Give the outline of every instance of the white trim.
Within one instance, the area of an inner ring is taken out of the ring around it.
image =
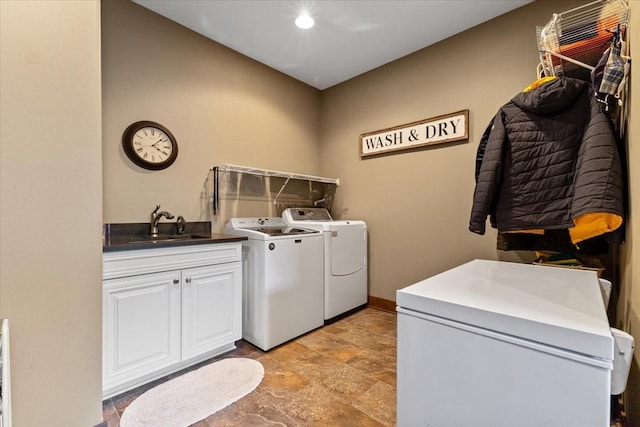
[[[12,427],[11,398],[10,361],[9,327],[9,323],[8,319],[3,319],[2,324],[0,351],[0,361],[2,373],[1,379],[2,383],[0,422],[0,427]]]

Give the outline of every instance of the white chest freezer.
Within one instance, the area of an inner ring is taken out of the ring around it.
[[[475,260],[397,291],[398,333],[398,381],[397,408],[398,426],[465,426],[546,426],[609,426],[612,372],[614,368],[614,335],[620,332],[624,339],[623,359],[631,357],[633,338],[620,331],[613,333],[608,322],[597,276],[594,272],[493,261]]]

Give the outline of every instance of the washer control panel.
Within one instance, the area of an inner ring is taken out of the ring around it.
[[[228,225],[233,229],[255,229],[263,227],[267,228],[271,227],[275,228],[286,227],[287,225],[281,217],[256,217],[254,218],[233,218],[230,220]]]
[[[332,218],[328,210],[324,208],[288,208],[283,211],[283,218],[288,221],[331,221]]]

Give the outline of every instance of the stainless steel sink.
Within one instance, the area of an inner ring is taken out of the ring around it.
[[[186,234],[182,235],[162,235],[155,237],[150,236],[136,237],[126,243],[133,244],[143,244],[165,242],[170,242],[190,240],[201,239],[210,239],[210,236],[193,234]]]

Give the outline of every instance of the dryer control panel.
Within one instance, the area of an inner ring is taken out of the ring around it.
[[[287,221],[331,221],[332,218],[328,210],[324,208],[288,208],[283,211],[283,218]]]

